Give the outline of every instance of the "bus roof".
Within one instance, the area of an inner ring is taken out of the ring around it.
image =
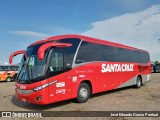
[[[132,50],[136,50],[148,52],[148,51],[140,49],[133,47],[118,43],[109,41],[107,40],[103,40],[99,39],[86,36],[82,35],[72,34],[65,34],[67,35],[62,35],[54,36],[41,40],[35,42],[29,45],[30,46],[31,46],[39,44],[44,43],[51,41],[63,39],[68,38],[78,38],[84,41],[95,43],[100,44],[106,45],[113,46],[121,48],[124,48]]]

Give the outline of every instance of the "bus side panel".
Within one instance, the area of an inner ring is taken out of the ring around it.
[[[133,64],[134,66],[133,71],[131,72],[124,72],[123,74],[124,78],[123,82],[116,88],[120,88],[134,85],[136,84],[136,79],[139,74],[138,64],[137,66],[137,64]]]
[[[102,91],[112,90],[118,88],[120,87],[118,86],[123,86],[123,87],[127,86],[132,85],[135,83],[135,79],[134,77],[138,75],[139,73],[138,67],[135,63],[134,66],[134,71],[116,72],[118,71],[110,72],[103,72],[102,69],[102,64],[120,64],[118,65],[127,64],[134,64],[132,63],[126,63],[118,62],[120,63],[114,62],[98,62],[94,63],[90,63],[82,65],[74,69],[76,74],[75,79],[77,76],[78,81],[78,85],[77,83],[73,83],[72,88],[73,91],[76,91],[76,93],[73,93],[73,97],[76,97],[78,89],[79,83],[83,80],[90,80],[92,83],[92,87],[93,93],[104,92]],[[80,79],[79,76],[86,76],[82,79]],[[132,81],[124,85],[123,84],[130,80]],[[133,81],[132,79],[133,78]]]
[[[135,80],[131,78],[134,78],[138,73],[137,67],[136,64],[130,63],[127,64],[133,64],[134,66],[133,71],[122,71],[122,68],[121,71],[117,72],[116,70],[111,72],[101,73],[102,78],[101,82],[102,80],[102,84],[101,85],[103,89],[104,87],[103,91],[112,90],[117,88],[129,86],[134,84],[135,82]],[[109,62],[107,63],[107,62],[105,64],[112,64],[112,65],[116,64],[123,65],[121,64],[125,64],[127,63],[117,62]]]
[[[147,74],[149,70],[143,67],[143,69],[138,69],[140,68],[138,64],[130,63],[126,63],[118,62],[120,63],[114,62],[98,62],[94,63],[90,63],[84,64],[73,69],[65,73],[55,76],[54,77],[49,79],[49,82],[51,82],[55,80],[58,80],[59,83],[64,82],[65,82],[65,86],[59,87],[56,86],[56,84],[49,88],[49,101],[50,103],[78,97],[77,96],[78,90],[80,83],[87,80],[91,82],[92,88],[92,92],[93,94],[96,93],[119,88],[129,86],[136,84],[136,80],[137,76],[143,73],[142,77],[146,77],[146,72]],[[126,64],[133,64],[134,66],[133,71],[109,72],[102,72],[102,65],[103,63],[108,64],[121,64],[119,65]]]
[[[136,80],[137,76],[134,77],[126,81],[117,87],[117,88],[121,88],[134,85],[136,84]]]
[[[100,82],[98,81],[100,81],[100,77],[99,76],[95,71],[97,67],[91,64],[87,65],[89,64],[85,65],[83,65],[76,68],[71,71],[70,70],[70,75],[72,83],[72,98],[76,98],[77,96],[79,86],[81,82],[87,82],[85,81],[89,82],[88,81],[91,83],[92,93],[96,93],[98,91],[98,87]]]
[[[123,81],[125,82],[116,88],[119,88],[125,87],[129,86],[136,85],[137,76],[140,75],[142,79],[142,83],[145,83],[150,81],[151,79],[151,67],[149,63],[148,65],[146,64],[147,65],[134,64],[135,68],[134,67],[134,72],[131,73],[134,75],[130,76],[132,74],[127,74],[127,72],[125,76],[124,74],[125,80],[126,80],[128,81]]]
[[[66,76],[66,73],[62,73],[62,74],[49,78],[49,83],[54,82],[52,81],[57,81],[56,83],[50,86],[49,87],[49,103],[51,103],[61,101],[68,99],[70,99],[72,94],[72,89],[71,78],[70,76]]]
[[[141,70],[140,68],[142,79],[142,83],[145,83],[150,81],[151,79],[151,63],[149,61],[149,63],[145,65],[141,65]]]

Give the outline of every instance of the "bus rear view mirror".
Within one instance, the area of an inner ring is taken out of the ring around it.
[[[39,60],[43,60],[44,58],[44,54],[47,48],[54,47],[68,47],[72,46],[72,44],[64,43],[47,43],[43,45],[38,49],[38,58]]]
[[[19,54],[24,54],[26,58],[26,51],[24,50],[20,50],[15,52],[14,52],[10,55],[9,59],[9,63],[12,64],[13,58],[14,57]]]

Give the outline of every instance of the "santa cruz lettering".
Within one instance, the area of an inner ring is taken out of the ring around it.
[[[108,72],[128,72],[133,71],[133,69],[134,65],[132,64],[102,64],[102,68],[101,72],[103,73]]]

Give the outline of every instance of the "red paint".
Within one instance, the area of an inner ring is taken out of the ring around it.
[[[11,54],[9,58],[9,63],[12,64],[13,57],[19,54],[25,54],[26,57],[26,51],[24,50],[20,50],[18,51],[17,51]]]
[[[44,54],[46,49],[50,47],[56,46],[57,47],[67,47],[72,46],[72,44],[60,43],[47,43],[43,45],[39,48],[38,53],[38,59],[40,60],[44,59]]]

